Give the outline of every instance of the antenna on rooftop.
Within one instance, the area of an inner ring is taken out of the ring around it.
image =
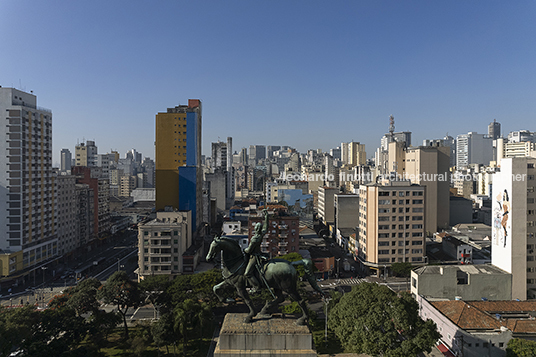
[[[390,141],[392,142],[394,138],[394,132],[395,128],[394,121],[394,116],[392,115],[390,115],[389,120],[389,131]]]

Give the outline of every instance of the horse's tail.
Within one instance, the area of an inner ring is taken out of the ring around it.
[[[290,263],[294,266],[303,266],[305,271],[305,274],[306,278],[310,284],[313,288],[315,290],[321,293],[322,294],[324,294],[323,290],[319,287],[313,273],[313,263],[311,259],[304,259]]]

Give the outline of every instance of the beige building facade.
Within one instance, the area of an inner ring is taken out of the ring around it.
[[[157,212],[157,218],[138,227],[138,245],[139,249],[138,254],[138,279],[143,280],[146,276],[155,275],[175,275],[183,273],[183,254],[192,243],[190,224],[191,226],[191,211],[177,211],[173,212]]]
[[[378,275],[384,270],[388,270],[392,263],[401,262],[409,262],[416,265],[425,263],[425,230],[424,226],[426,211],[426,187],[412,184],[408,181],[387,181],[382,184],[372,184],[360,186],[359,199],[359,232],[357,242],[357,257],[365,266],[378,271]]]

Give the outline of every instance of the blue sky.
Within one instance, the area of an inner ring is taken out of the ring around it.
[[[39,105],[53,110],[53,147],[55,164],[63,147],[73,150],[78,141],[95,140],[101,154],[116,149],[122,154],[133,148],[154,159],[154,120],[156,113],[198,97],[203,101],[203,152],[210,155],[210,143],[232,135],[234,150],[254,144],[289,145],[303,151],[312,148],[330,149],[350,140],[364,142],[370,157],[388,128],[388,115],[395,115],[396,131],[412,130],[414,146],[426,139],[477,131],[483,133],[494,118],[502,123],[503,133],[521,129],[535,130],[536,95],[536,2],[532,1],[268,1],[57,1],[1,0],[0,5],[0,85],[35,91]]]

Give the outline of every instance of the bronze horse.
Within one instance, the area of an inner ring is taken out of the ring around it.
[[[301,317],[295,322],[299,325],[305,325],[308,318],[307,306],[297,291],[297,286],[298,274],[294,266],[300,265],[304,266],[306,273],[306,277],[313,288],[322,294],[325,294],[317,284],[312,273],[312,269],[313,265],[311,259],[305,259],[292,263],[283,259],[271,259],[264,263],[262,269],[265,278],[258,276],[258,280],[264,285],[268,285],[275,296],[275,300],[267,301],[260,313],[261,316],[267,316],[276,307],[285,300],[283,292],[286,292],[293,300],[297,301],[303,313]],[[235,287],[239,296],[244,300],[250,311],[245,320],[246,324],[252,322],[256,312],[248,293],[246,289],[246,284],[247,278],[243,275],[247,262],[241,248],[236,240],[225,237],[216,237],[211,244],[206,258],[207,262],[213,259],[218,255],[220,251],[224,253],[222,257],[224,267],[222,273],[224,280],[222,283],[218,284],[213,287],[214,292],[221,302],[224,302],[223,298],[219,293],[223,287],[230,284]]]

